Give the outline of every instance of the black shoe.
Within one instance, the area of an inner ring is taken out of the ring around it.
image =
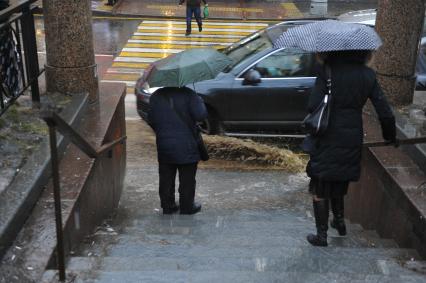
[[[169,208],[163,208],[163,214],[168,214],[166,215],[175,213],[179,210],[179,206],[177,205],[175,205]]]
[[[319,235],[320,234],[316,235],[312,234],[308,234],[307,239],[308,242],[314,246],[324,246],[324,247],[328,246],[327,240],[327,236],[324,237]]]
[[[331,222],[330,220],[330,226],[338,231],[338,234],[341,236],[345,236],[347,234],[346,227],[346,226],[343,219],[338,219],[334,218]]]
[[[334,217],[330,224],[331,227],[337,230],[340,236],[343,236],[347,234],[346,227],[344,220],[344,200],[343,195],[342,197],[336,198],[332,198],[331,201],[331,206]]]
[[[329,210],[329,202],[327,198],[322,200],[313,202],[314,212],[317,231],[316,235],[310,233],[307,237],[307,241],[311,244],[315,246],[328,246],[327,239],[328,222]]]
[[[185,34],[185,36],[188,36],[192,33],[187,31]]]
[[[202,205],[194,202],[191,209],[189,210],[184,209],[186,210],[181,209],[180,211],[180,214],[183,214],[190,215],[198,213],[201,209]]]
[[[199,32],[202,32],[202,26],[199,26]]]

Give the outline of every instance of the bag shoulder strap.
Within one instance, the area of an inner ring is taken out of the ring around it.
[[[171,108],[177,115],[180,120],[188,127],[195,139],[197,139],[197,135],[194,131],[194,130],[190,122],[183,114],[174,107],[174,102],[171,96],[169,95],[167,95],[167,97],[169,104]]]

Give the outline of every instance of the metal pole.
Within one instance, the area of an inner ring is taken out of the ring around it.
[[[32,101],[37,104],[40,102],[39,87],[38,80],[39,68],[38,59],[36,37],[35,32],[34,17],[31,9],[28,5],[23,9],[22,26],[25,28],[22,28],[22,32],[24,44],[25,57],[27,68],[27,77],[28,81],[31,85]]]
[[[56,132],[56,126],[52,123],[48,123],[49,129],[50,142],[51,156],[51,160],[53,183],[54,202],[55,208],[56,231],[57,237],[57,257],[59,273],[59,280],[64,282],[66,278],[65,271],[64,248],[63,241],[62,218],[61,208],[60,187],[59,171],[58,160],[57,145]]]

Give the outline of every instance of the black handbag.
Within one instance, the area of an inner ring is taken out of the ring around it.
[[[173,111],[177,114],[180,119],[190,130],[197,144],[198,149],[201,161],[206,161],[210,159],[207,148],[202,137],[200,128],[197,126],[195,130],[194,129],[191,124],[184,116],[181,112],[177,111],[175,107],[174,106],[173,100],[171,96],[168,96],[169,104]]]
[[[328,127],[331,109],[331,71],[330,67],[326,65],[327,81],[327,93],[325,94],[323,99],[316,109],[305,117],[302,123],[302,127],[305,132],[313,136],[320,136],[324,134]]]
[[[206,161],[209,160],[210,157],[209,156],[208,151],[201,134],[201,128],[200,130],[198,126],[197,128],[197,135],[196,139],[199,153],[200,154],[200,158],[202,161]]]

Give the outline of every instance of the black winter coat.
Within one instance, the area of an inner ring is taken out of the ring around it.
[[[197,144],[192,131],[196,131],[196,121],[201,121],[207,118],[207,111],[203,101],[197,94],[188,88],[174,88],[169,87],[156,90],[150,98],[150,109],[148,113],[148,120],[156,135],[156,139],[158,158],[159,163],[182,164],[197,163],[200,159]],[[185,116],[187,121],[190,121],[192,128],[191,130],[172,109],[169,100],[169,96],[173,101],[174,108]]]
[[[360,168],[362,147],[364,132],[363,132],[362,109],[368,98],[371,100],[382,124],[383,135],[385,139],[391,140],[395,138],[395,121],[393,113],[377,81],[375,73],[372,69],[359,62],[335,62],[331,64],[332,95],[330,123],[328,128],[324,135],[315,139],[314,148],[310,154],[310,160],[307,167],[307,176],[318,178],[325,181],[357,181],[360,176]],[[317,79],[309,100],[308,111],[312,112],[320,103],[327,90],[326,83],[326,71],[322,69]]]

